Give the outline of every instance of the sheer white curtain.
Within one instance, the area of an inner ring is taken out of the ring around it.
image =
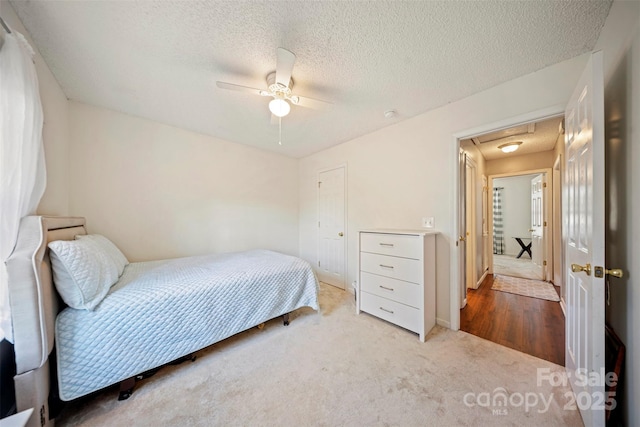
[[[35,212],[46,186],[46,176],[42,136],[43,114],[39,92],[37,76],[33,61],[34,51],[22,35],[14,31],[10,34],[5,34],[4,41],[0,50],[0,311],[0,339],[5,338],[13,343],[13,337],[5,262],[14,249],[20,221],[22,217]]]

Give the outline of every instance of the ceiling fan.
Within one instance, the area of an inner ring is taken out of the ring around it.
[[[277,48],[277,57],[276,70],[267,75],[266,80],[268,89],[266,90],[248,87],[219,81],[215,82],[219,88],[240,91],[273,98],[269,103],[269,109],[272,114],[272,124],[276,117],[280,118],[285,116],[290,112],[291,104],[299,106],[317,109],[325,108],[332,103],[315,99],[292,94],[292,90],[294,82],[291,76],[296,57],[295,54],[283,48]]]

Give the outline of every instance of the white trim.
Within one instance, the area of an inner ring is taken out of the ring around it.
[[[452,169],[451,174],[452,195],[453,209],[452,222],[452,231],[450,249],[450,281],[449,285],[450,291],[450,330],[460,330],[460,313],[459,302],[460,294],[459,277],[460,259],[456,244],[459,233],[458,221],[459,217],[459,195],[460,191],[459,182],[459,158],[460,140],[469,138],[493,131],[499,130],[527,123],[564,115],[565,105],[560,104],[545,108],[462,131],[452,135],[453,143],[450,148]]]
[[[485,269],[482,276],[481,276],[476,285],[476,289],[479,288],[482,283],[488,274],[488,269]]]
[[[443,327],[450,329],[451,329],[451,323],[448,321],[438,318],[436,320],[436,324]]]
[[[554,259],[553,278],[554,285],[561,287],[561,298],[565,285],[563,276],[564,268],[564,240],[563,236],[564,232],[563,215],[563,171],[563,153],[559,153],[556,158],[552,171],[553,180],[552,191],[552,218],[554,229],[554,233],[552,245],[552,255]],[[559,266],[555,261],[556,255],[556,251],[559,252]],[[556,206],[556,199],[558,199],[560,206]],[[559,238],[559,245],[555,244]],[[558,175],[556,180],[556,170]],[[556,225],[556,218],[558,220]],[[564,144],[564,140],[561,142]]]
[[[348,278],[348,216],[348,168],[346,162],[334,166],[318,170],[316,174],[316,182],[320,182],[320,174],[334,170],[344,168],[344,223],[344,236],[343,277],[343,290],[348,290],[350,286],[347,286]],[[317,232],[316,262],[313,267],[316,271],[320,257],[320,232],[318,227]],[[316,186],[316,204],[317,208],[316,217],[316,222],[319,222],[320,209],[319,188]]]
[[[477,206],[477,165],[468,152],[464,151],[465,161],[465,166],[471,175],[465,174],[467,182],[471,184],[470,186],[465,185],[466,194],[465,195],[465,205],[470,201],[470,206],[466,206],[465,213],[466,232],[465,241],[465,247],[468,255],[466,263],[466,274],[471,273],[471,278],[466,277],[467,282],[471,281],[473,289],[477,289],[479,285],[477,281],[477,229],[476,224]],[[468,283],[464,285],[469,289]]]

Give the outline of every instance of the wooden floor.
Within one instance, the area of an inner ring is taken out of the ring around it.
[[[564,366],[565,358],[565,339],[564,316],[559,303],[536,298],[521,296],[491,289],[493,282],[493,275],[488,275],[479,288],[475,290],[469,289],[467,293],[467,306],[461,310],[461,330],[491,341],[557,364]]]

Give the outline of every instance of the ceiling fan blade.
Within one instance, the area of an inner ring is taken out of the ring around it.
[[[326,109],[330,107],[334,103],[330,102],[316,99],[307,97],[297,96],[298,102],[293,104],[295,105],[313,109],[320,110]]]
[[[232,84],[224,82],[217,81],[216,83],[217,87],[224,89],[232,90],[251,93],[254,94],[263,96],[263,90],[244,86]]]
[[[283,48],[278,48],[277,51],[276,78],[276,83],[283,85],[283,87],[288,87],[291,77],[292,72],[296,57],[295,54]]]

